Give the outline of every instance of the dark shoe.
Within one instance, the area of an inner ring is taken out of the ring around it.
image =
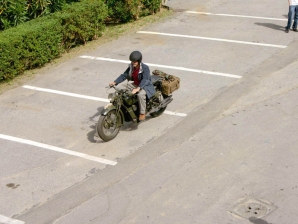
[[[285,28],[285,32],[288,33],[289,33],[289,29],[287,28]]]
[[[145,114],[140,114],[139,117],[139,121],[141,121],[145,120]]]
[[[292,30],[295,32],[298,32],[297,28],[296,28]]]

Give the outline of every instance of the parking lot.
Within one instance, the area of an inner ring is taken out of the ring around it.
[[[0,203],[0,223],[190,223],[250,223],[250,220],[237,218],[225,212],[234,205],[229,201],[244,195],[237,187],[248,190],[245,194],[273,198],[265,194],[266,185],[252,193],[251,191],[263,177],[259,173],[252,183],[243,177],[249,172],[241,159],[247,154],[250,147],[262,145],[267,139],[275,140],[291,126],[290,133],[295,133],[297,120],[297,105],[290,107],[290,100],[287,108],[293,119],[272,125],[270,118],[277,120],[284,116],[280,113],[268,113],[266,105],[259,106],[263,111],[254,111],[255,102],[273,101],[265,105],[277,104],[270,94],[291,93],[297,86],[297,78],[293,72],[297,67],[295,50],[297,34],[293,32],[285,34],[284,29],[288,7],[286,2],[277,2],[273,5],[269,0],[259,2],[252,0],[242,3],[235,1],[224,2],[182,1],[172,1],[166,3],[176,11],[174,15],[161,22],[144,27],[134,34],[125,35],[90,51],[45,70],[26,83],[0,95],[1,124],[0,129],[1,180]],[[101,111],[108,102],[106,86],[127,69],[129,53],[137,49],[143,53],[143,61],[151,70],[158,69],[181,78],[181,88],[173,94],[173,101],[162,116],[155,118],[148,116],[146,120],[138,125],[129,123],[124,126],[117,137],[109,142],[104,142],[96,135],[95,127]],[[296,154],[293,148],[297,142],[294,135],[286,136],[290,139],[284,143],[292,150],[289,165],[294,171]],[[261,151],[260,155],[251,154],[256,164],[263,163],[264,177],[270,173],[266,162],[257,159],[265,157],[270,151]],[[194,186],[201,189],[195,195],[204,195],[200,205],[191,197]],[[232,163],[242,164],[238,175],[234,174]],[[273,223],[292,223],[289,218],[283,222],[276,215]],[[225,121],[240,128],[232,132]],[[215,156],[221,153],[228,157],[220,160]],[[225,192],[225,197],[218,197],[221,191]],[[194,182],[199,175],[202,183]],[[193,172],[186,178],[187,169]],[[224,175],[214,168],[219,166]],[[236,113],[247,110],[243,116]],[[284,132],[278,132],[280,123]],[[297,198],[297,188],[292,194]],[[110,194],[112,199],[107,199],[105,194]],[[281,157],[278,153],[274,151],[274,156]],[[121,196],[124,191],[128,199]],[[253,89],[255,95],[248,95]],[[244,188],[238,182],[246,183]],[[297,175],[290,181],[295,182]],[[294,209],[287,215],[293,215]],[[270,131],[275,127],[276,133]]]

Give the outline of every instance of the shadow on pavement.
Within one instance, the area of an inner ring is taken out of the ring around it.
[[[87,134],[87,138],[90,142],[95,143],[98,141],[95,139],[95,135],[97,135],[96,130],[97,119],[95,122],[94,117],[95,118],[98,118],[100,116],[101,112],[104,108],[105,107],[100,107],[96,109],[98,110],[97,111],[93,116],[89,117],[89,120],[92,122],[94,122],[90,127],[92,130]]]
[[[262,26],[273,29],[281,31],[284,31],[285,29],[286,23],[285,26],[282,26],[270,23],[254,23],[257,25]]]
[[[133,131],[138,129],[138,127],[139,123],[135,124],[137,123],[129,122],[125,122],[121,129],[119,130],[122,131]]]
[[[252,217],[248,219],[250,220],[249,221],[252,223],[257,224],[271,224],[266,221],[262,219],[254,218],[256,217]]]

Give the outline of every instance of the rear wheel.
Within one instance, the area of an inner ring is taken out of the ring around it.
[[[119,113],[117,117],[116,110],[110,110],[105,116],[103,115],[100,116],[98,121],[97,128],[97,132],[100,138],[105,141],[109,141],[115,138],[119,132],[120,128],[120,115]]]
[[[157,117],[161,115],[162,113],[163,115],[163,113],[166,109],[166,107],[164,107],[152,113],[150,113],[150,116],[153,117]]]

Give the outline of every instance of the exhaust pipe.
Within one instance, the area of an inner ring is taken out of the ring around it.
[[[171,103],[173,99],[172,96],[167,97],[169,98],[164,99],[161,103],[159,107],[155,108],[148,112],[149,114],[152,113],[153,113],[161,109],[162,108],[166,107],[169,103]]]
[[[170,102],[172,102],[173,99],[171,95],[170,97],[167,98],[162,101],[160,107],[158,108],[163,108],[167,106]]]

